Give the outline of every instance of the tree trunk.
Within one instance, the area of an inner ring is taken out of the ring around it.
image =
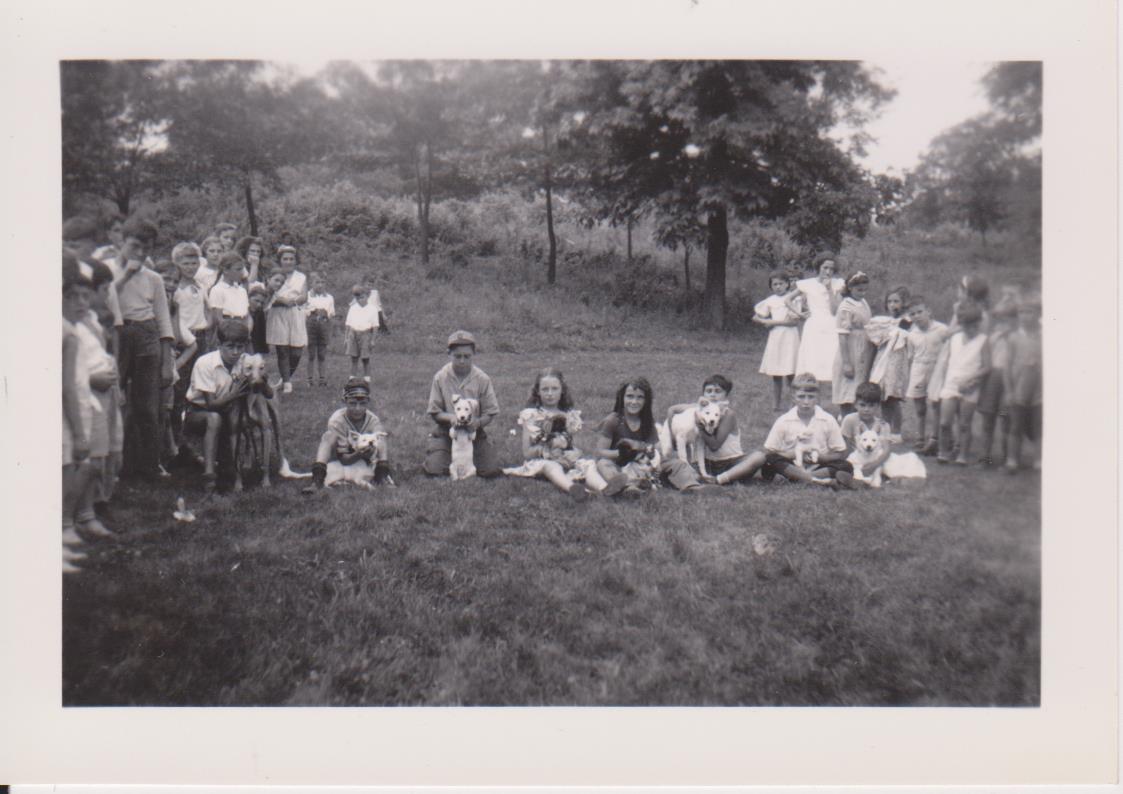
[[[632,229],[633,223],[631,217],[628,217],[626,224],[627,263],[629,267],[632,265],[633,254],[632,237]]]
[[[422,265],[428,265],[430,258],[430,210],[432,198],[432,148],[431,143],[425,142],[425,168],[423,194],[423,210],[421,223],[422,245]]]
[[[726,264],[729,239],[727,224],[727,210],[723,205],[709,212],[707,223],[707,264],[703,305],[703,322],[705,327],[715,330],[725,329],[725,308]]]
[[[546,127],[543,125],[543,142],[545,157],[544,175],[546,206],[546,217],[549,248],[547,266],[547,284],[554,285],[556,280],[557,243],[553,220],[552,203],[552,178],[549,157],[549,147]]]
[[[258,237],[258,227],[253,198],[251,178],[249,174],[245,173],[244,190],[246,205],[250,228],[250,235],[254,237]]]
[[[691,290],[690,260],[691,248],[689,245],[684,245],[684,271],[685,291],[689,294]]]

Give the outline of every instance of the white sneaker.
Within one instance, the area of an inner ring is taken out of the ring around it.
[[[363,378],[368,384],[372,382],[371,376],[368,375]]]
[[[288,394],[293,393],[293,386],[291,382],[285,382],[282,389],[283,393]]]
[[[77,533],[73,526],[69,526],[62,530],[62,541],[64,545],[79,545],[83,543],[82,538]]]

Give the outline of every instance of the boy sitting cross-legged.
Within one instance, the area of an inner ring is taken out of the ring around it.
[[[345,384],[343,394],[344,407],[335,411],[328,420],[327,428],[321,437],[312,469],[312,483],[304,488],[302,492],[310,494],[324,487],[329,463],[335,460],[347,467],[361,460],[373,466],[373,483],[396,486],[391,474],[388,459],[388,447],[384,440],[375,446],[363,446],[362,437],[383,432],[381,420],[369,409],[370,401],[370,384],[362,377],[352,377]]]
[[[803,373],[796,376],[791,386],[795,407],[778,418],[771,429],[765,442],[766,462],[761,474],[768,480],[778,474],[789,480],[849,488],[853,487],[853,467],[846,459],[848,453],[838,422],[818,405],[820,385],[812,373]],[[797,453],[802,457],[803,466],[797,465]]]
[[[725,484],[750,478],[765,462],[765,455],[757,450],[747,455],[742,449],[741,438],[736,415],[732,410],[724,412],[714,434],[699,432],[698,443],[702,443],[707,469],[707,473],[699,473],[703,482]],[[702,386],[702,397],[712,401],[729,404],[733,383],[719,373],[706,378]],[[666,421],[669,428],[675,415],[694,406],[694,402],[672,406],[668,411]]]
[[[219,439],[231,404],[248,393],[252,387],[251,379],[241,370],[240,363],[249,339],[249,331],[244,323],[237,319],[224,319],[217,326],[218,349],[199,357],[192,370],[190,383],[186,395],[187,404],[183,427],[184,435],[203,435],[204,463],[204,484],[207,491],[213,491],[216,485],[216,460]],[[271,390],[267,383],[263,387],[266,398],[272,397]]]

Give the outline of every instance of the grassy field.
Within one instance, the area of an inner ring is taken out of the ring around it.
[[[704,377],[718,371],[731,377],[745,446],[759,446],[772,422],[768,381],[756,372],[765,336],[755,330],[730,334],[683,330],[681,318],[614,308],[580,282],[541,292],[519,283],[521,275],[497,262],[475,262],[449,280],[426,280],[409,264],[386,267],[380,285],[395,328],[375,357],[375,409],[388,425],[400,488],[369,493],[343,488],[311,498],[300,495],[303,480],[206,500],[188,473],[152,487],[123,486],[114,507],[118,539],[91,544],[83,573],[64,578],[64,703],[162,705],[1036,705],[1040,696],[1040,482],[1037,475],[930,466],[927,482],[856,493],[755,483],[692,496],[663,489],[636,503],[601,499],[575,505],[545,482],[510,479],[456,483],[426,479],[419,470],[430,422],[423,413],[431,374],[444,363],[443,338],[455,325],[479,331],[482,349],[477,361],[494,379],[503,409],[492,434],[511,465],[519,459],[514,423],[538,367],[560,366],[587,420],[609,412],[615,387],[627,375],[644,375],[654,383],[657,410],[695,396]],[[306,470],[338,390],[306,387],[301,373],[295,394],[284,398],[285,439],[294,467]],[[931,258],[914,254],[908,270],[892,273],[932,294],[955,277],[924,266]],[[183,495],[199,520],[183,525],[171,517],[177,495]],[[331,277],[339,296],[355,274],[341,270]],[[868,241],[894,258],[900,242]],[[336,353],[329,364],[342,377],[348,363]],[[945,253],[949,271],[960,260]]]

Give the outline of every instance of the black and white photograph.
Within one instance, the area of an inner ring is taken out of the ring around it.
[[[1065,435],[1077,425],[1115,443],[1117,341],[1067,321],[1118,286],[1112,258],[1085,267],[1048,246],[1063,214],[1047,187],[1074,144],[1049,132],[1072,66],[1033,48],[924,52],[874,47],[783,55],[759,49],[584,53],[368,49],[320,44],[308,48],[199,54],[171,46],[119,51],[61,47],[39,59],[53,68],[57,115],[38,121],[55,145],[55,197],[37,247],[61,235],[62,270],[40,264],[34,276],[62,298],[61,355],[35,351],[48,376],[34,417],[46,461],[61,418],[62,469],[44,465],[35,495],[13,494],[56,561],[40,574],[56,597],[52,705],[61,721],[153,715],[430,715],[666,714],[881,715],[935,725],[950,713],[997,727],[1050,714],[1046,630],[1057,560],[1046,536],[1081,544],[1074,516],[1044,509],[1047,483],[1076,483],[1091,528],[1114,506],[1109,457]],[[1096,370],[1109,371],[1110,415],[1097,419]],[[34,305],[54,335],[50,299]],[[1084,382],[1057,380],[1077,367]]]

